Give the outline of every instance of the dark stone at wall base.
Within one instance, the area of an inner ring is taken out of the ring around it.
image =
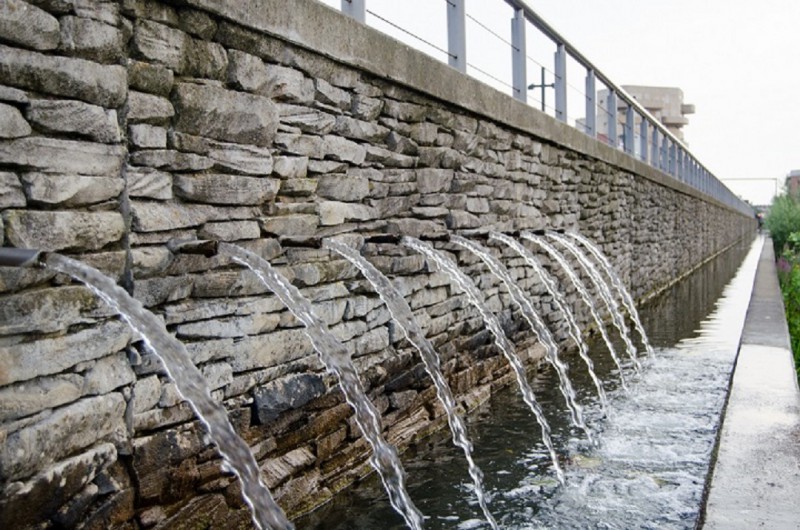
[[[271,382],[255,390],[254,404],[259,422],[263,424],[273,421],[284,411],[301,407],[313,399],[322,395],[326,389],[322,377],[314,374],[290,375],[283,379]]]

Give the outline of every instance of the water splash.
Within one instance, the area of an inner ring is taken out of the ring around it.
[[[567,374],[567,367],[560,359],[558,355],[558,347],[551,333],[542,319],[531,303],[529,298],[512,278],[505,266],[483,247],[476,243],[455,235],[450,237],[450,241],[464,247],[480,257],[494,275],[501,279],[539,341],[544,344],[547,354],[546,358],[554,368],[559,380],[559,389],[564,397],[571,414],[573,424],[584,431],[590,443],[594,443],[593,437],[584,420],[582,408],[577,402],[576,393]]]
[[[407,525],[414,530],[422,530],[423,516],[414,505],[406,490],[404,472],[396,450],[383,439],[380,414],[366,395],[351,358],[343,344],[332,334],[325,323],[316,315],[310,302],[264,259],[236,245],[220,243],[219,252],[230,256],[236,261],[250,268],[259,278],[305,326],[305,331],[326,369],[337,377],[346,400],[353,410],[356,423],[372,449],[370,463],[377,471],[388,494],[391,505],[404,519]]]
[[[521,391],[523,399],[535,416],[540,426],[543,440],[549,452],[555,472],[560,483],[564,485],[564,474],[559,464],[552,440],[550,427],[527,379],[524,366],[517,355],[513,346],[507,338],[497,317],[486,307],[483,296],[469,278],[458,267],[452,260],[426,243],[414,238],[406,236],[402,240],[402,244],[425,255],[427,259],[435,264],[449,276],[454,284],[467,295],[469,300],[481,315],[486,325],[494,335],[496,344],[508,361],[514,373]]]
[[[627,389],[623,368],[614,346],[609,336],[603,320],[598,311],[591,295],[584,284],[573,270],[562,254],[543,238],[531,233],[525,232],[520,236],[538,245],[544,249],[562,268],[588,307],[595,321],[612,358],[619,371],[620,381],[623,388]]]
[[[603,412],[607,411],[608,402],[605,390],[595,371],[593,362],[588,353],[588,347],[582,337],[582,333],[573,313],[562,292],[558,289],[555,279],[547,272],[533,253],[516,240],[504,234],[496,232],[491,232],[488,239],[500,241],[519,254],[525,261],[538,275],[548,292],[552,297],[557,309],[563,314],[567,322],[569,335],[578,347],[579,355],[587,367],[591,379],[596,389]]]
[[[571,240],[559,234],[552,232],[548,232],[547,236],[554,240],[558,241],[578,262],[581,267],[591,280],[609,312],[613,324],[617,329],[626,347],[626,352],[631,360],[635,370],[640,373],[641,367],[637,357],[637,352],[635,347],[630,338],[630,333],[617,303],[610,290],[608,285],[592,262],[580,248]]]
[[[244,500],[250,508],[254,522],[259,529],[294,529],[261,480],[258,465],[250,449],[235,431],[223,406],[212,398],[204,377],[200,371],[193,363],[184,345],[170,334],[161,320],[145,309],[141,303],[97,270],[75,260],[56,254],[47,254],[45,264],[51,269],[67,274],[84,283],[119,314],[142,338],[147,348],[160,359],[168,376],[175,384],[180,394],[189,404],[208,431],[224,461],[223,466],[228,466],[241,481]]]
[[[650,344],[645,330],[640,318],[634,302],[630,293],[612,265],[596,244],[580,234],[573,232],[566,233],[583,245],[594,257],[602,267],[617,291],[620,295],[622,301],[633,321],[637,330],[640,335],[642,343],[649,357],[654,356],[654,350]]]
[[[323,247],[332,250],[344,257],[357,267],[371,284],[384,302],[406,337],[418,350],[426,370],[431,378],[436,389],[438,398],[444,407],[452,435],[453,443],[463,450],[468,466],[468,471],[472,479],[478,503],[486,519],[493,529],[498,529],[497,522],[489,510],[483,486],[483,474],[472,457],[473,446],[468,437],[466,425],[457,411],[457,405],[450,388],[441,371],[439,357],[417,322],[410,307],[403,296],[399,293],[390,280],[379,271],[353,248],[332,240],[325,240]]]

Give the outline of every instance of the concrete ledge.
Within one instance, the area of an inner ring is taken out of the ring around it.
[[[771,241],[766,240],[759,264],[721,434],[705,510],[705,529],[797,529],[800,525],[800,397],[792,353],[788,345],[788,333],[780,290],[778,286]]]
[[[289,8],[284,0],[262,0],[258,2],[220,2],[216,0],[187,0],[188,4],[215,14],[245,27],[266,33],[339,62],[389,80],[487,118],[638,175],[661,185],[733,211],[738,211],[723,203],[705,195],[665,173],[566,124],[427,55],[314,0],[294,0]]]

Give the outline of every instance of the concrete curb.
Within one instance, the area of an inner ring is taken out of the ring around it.
[[[762,250],[736,364],[705,509],[704,529],[800,529],[800,397],[781,294],[778,284],[771,240],[767,239]]]

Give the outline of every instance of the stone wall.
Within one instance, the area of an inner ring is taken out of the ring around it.
[[[366,447],[335,384],[323,369],[297,320],[249,273],[223,256],[173,252],[178,241],[207,240],[235,242],[269,260],[310,298],[335,335],[348,346],[383,417],[388,440],[403,446],[441,426],[445,419],[419,363],[379,299],[351,265],[319,247],[321,238],[343,234],[399,285],[443,359],[444,368],[463,406],[469,410],[511,379],[478,316],[442,274],[429,272],[422,258],[385,237],[404,234],[437,239],[479,283],[489,302],[531,364],[541,356],[503,291],[474,258],[444,241],[446,234],[546,228],[575,228],[603,245],[638,298],[652,293],[735,241],[753,234],[753,222],[661,173],[310,0],[247,2],[124,0],[4,0],[0,8],[0,238],[2,246],[34,248],[71,255],[110,275],[163,320],[189,351],[263,466],[265,480],[289,514],[305,511],[368,472]],[[0,279],[0,527],[158,528],[250,525],[237,487],[157,360],[135,334],[86,288],[44,268],[2,268]],[[507,263],[557,332],[564,331],[537,279],[506,253]]]

